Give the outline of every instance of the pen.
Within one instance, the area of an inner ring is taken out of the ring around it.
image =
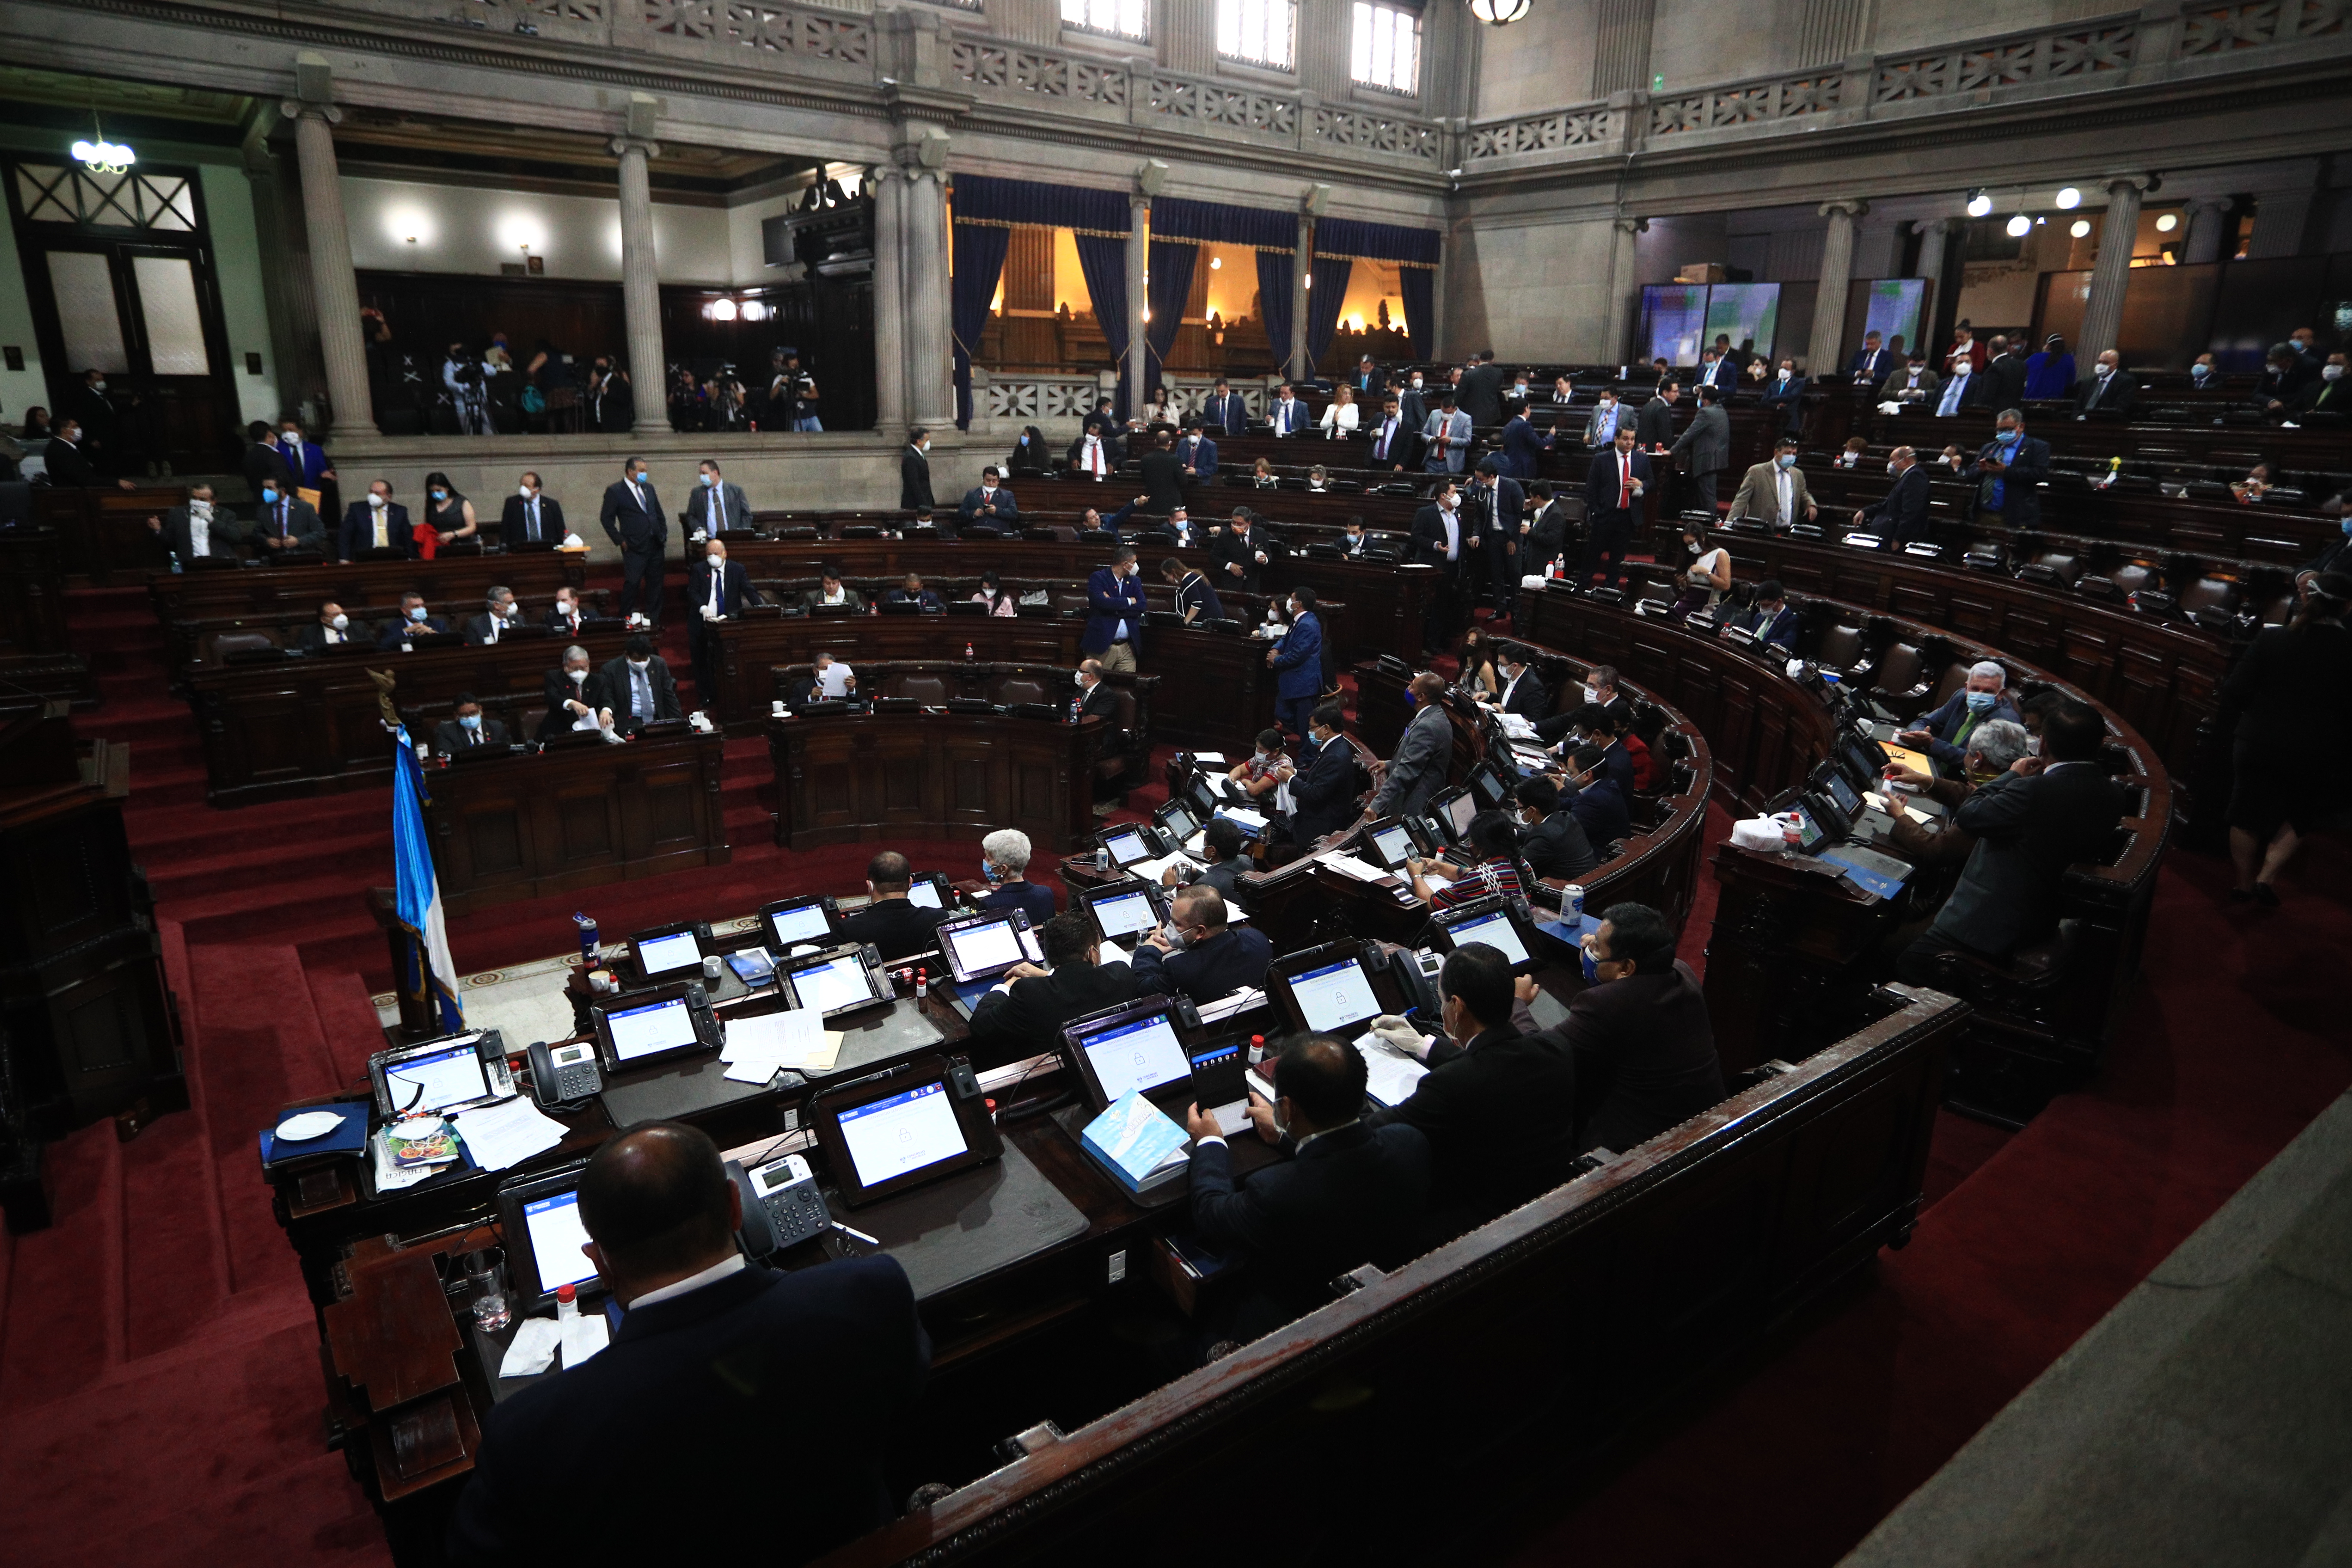
[[[877,1238],[847,1226],[837,1220],[833,1220],[831,1224],[833,1229],[847,1237],[877,1247],[882,1246]]]

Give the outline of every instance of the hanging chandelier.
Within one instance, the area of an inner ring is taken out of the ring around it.
[[[1525,18],[1531,9],[1531,0],[1467,0],[1469,9],[1476,20],[1487,26],[1500,27]]]
[[[110,142],[104,139],[97,113],[93,109],[93,139],[75,142],[69,149],[72,156],[97,174],[114,176],[123,174],[136,160],[133,149],[127,145]]]

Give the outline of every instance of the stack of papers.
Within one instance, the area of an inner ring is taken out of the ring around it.
[[[1262,832],[1267,825],[1267,818],[1259,812],[1241,806],[1234,806],[1219,810],[1215,815],[1226,818],[1253,832]]]
[[[729,1064],[725,1076],[730,1080],[765,1085],[781,1070],[824,1072],[833,1068],[844,1038],[842,1032],[824,1030],[822,1013],[808,1009],[799,1009],[728,1020],[724,1026],[721,1059]]]
[[[1202,751],[1192,753],[1197,763],[1210,766],[1222,766],[1225,764],[1226,759],[1223,753],[1217,752]]]
[[[1421,1062],[1400,1051],[1373,1032],[1367,1031],[1353,1041],[1368,1068],[1367,1094],[1383,1107],[1395,1107],[1410,1098],[1430,1069]]]
[[[1535,737],[1536,730],[1533,722],[1521,714],[1505,712],[1497,715],[1505,735],[1514,739],[1528,739]]]
[[[531,1100],[520,1097],[457,1112],[453,1121],[476,1165],[486,1171],[506,1170],[560,1144],[566,1130],[562,1123],[541,1113]]]
[[[1329,851],[1319,858],[1323,865],[1360,880],[1370,883],[1386,878],[1391,874],[1343,851]]]
[[[1183,1128],[1135,1090],[1129,1091],[1087,1126],[1082,1135],[1082,1146],[1131,1194],[1150,1192],[1182,1177],[1189,1167],[1189,1139]]]

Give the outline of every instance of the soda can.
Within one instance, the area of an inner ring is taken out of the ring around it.
[[[1570,884],[1563,889],[1561,898],[1562,923],[1570,923],[1580,920],[1584,913],[1585,889],[1581,885]]]

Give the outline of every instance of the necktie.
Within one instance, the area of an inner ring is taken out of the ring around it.
[[[535,496],[528,505],[528,521],[527,537],[531,542],[537,542],[540,537],[540,511],[538,500]]]
[[[1384,420],[1382,426],[1380,438],[1376,445],[1374,455],[1376,458],[1385,459],[1394,426],[1394,420]]]
[[[467,745],[472,746],[480,744],[480,732],[477,731],[467,731]]]
[[[636,482],[633,479],[630,482],[630,491],[638,508],[643,511],[645,503],[642,490]]]
[[[1630,462],[1630,454],[1620,453],[1621,482],[1621,492],[1619,510],[1630,510],[1632,496],[1632,479]]]
[[[1937,409],[1938,416],[1950,416],[1955,412],[1966,384],[1966,377],[1956,377],[1947,384]]]
[[[389,548],[388,534],[388,523],[389,507],[379,509],[371,509],[374,519],[373,531],[373,544],[376,549]]]

